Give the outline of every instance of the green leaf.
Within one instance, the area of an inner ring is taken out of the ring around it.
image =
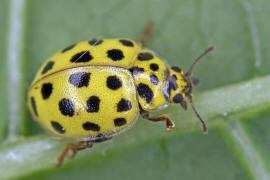
[[[4,19],[8,16],[8,5],[7,1],[4,1],[0,7],[0,26],[3,28],[0,28],[0,76],[0,87],[1,91],[0,96],[0,115],[1,113],[0,120],[0,141],[2,141],[3,140],[7,130],[6,128],[7,126],[7,114],[8,109],[6,104],[8,100],[7,99],[6,95],[7,95],[7,88],[8,81],[6,81],[8,76],[6,68],[7,64],[8,63],[4,60],[7,58],[7,49],[6,47],[7,43],[7,39],[6,37],[8,33],[7,30],[8,23],[8,19]]]
[[[39,0],[32,1],[20,0],[2,0],[0,8],[0,25],[5,28],[0,28],[0,90],[0,139],[6,140],[0,145],[0,179],[93,179],[218,179],[270,179],[269,133],[270,97],[270,42],[268,17],[270,16],[270,3],[266,0],[257,1],[253,0],[222,0],[188,1],[180,0],[161,1],[153,0],[145,1],[141,0],[93,1],[49,0],[45,1]],[[26,105],[27,89],[42,62],[57,50],[75,42],[96,37],[124,37],[140,40],[144,26],[151,19],[155,24],[153,34],[148,46],[167,60],[170,65],[177,65],[186,70],[197,56],[210,45],[214,45],[217,49],[205,57],[194,70],[194,75],[200,79],[200,85],[194,89],[194,102],[200,114],[208,124],[209,132],[206,136],[201,131],[201,125],[194,114],[190,109],[186,112],[176,105],[171,105],[166,109],[153,114],[168,113],[176,124],[176,129],[168,133],[163,123],[152,123],[142,119],[129,131],[107,142],[96,144],[93,148],[80,152],[74,160],[66,160],[61,168],[54,168],[55,160],[69,140],[58,140],[42,134],[43,130],[30,117]],[[15,78],[12,74],[19,73]]]

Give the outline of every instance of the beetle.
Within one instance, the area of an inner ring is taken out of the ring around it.
[[[214,49],[213,45],[206,49],[194,62],[185,74],[180,67],[174,66],[169,66],[164,59],[151,50],[145,48],[152,31],[152,24],[150,23],[146,28],[140,44],[127,38],[111,39],[99,39],[95,38],[88,41],[83,41],[72,45],[60,50],[50,57],[40,68],[29,89],[28,102],[28,106],[33,117],[42,127],[59,136],[79,139],[79,144],[68,144],[61,155],[57,158],[57,166],[61,165],[65,157],[74,157],[77,151],[92,147],[94,143],[105,141],[125,131],[133,126],[138,118],[139,114],[145,119],[156,122],[165,122],[168,131],[174,128],[174,123],[167,114],[163,114],[155,116],[150,116],[150,112],[155,110],[164,109],[170,104],[179,104],[185,109],[187,109],[187,104],[185,98],[189,101],[193,110],[203,126],[203,132],[207,132],[206,125],[195,108],[192,101],[192,90],[193,86],[198,84],[198,80],[191,77],[193,68],[198,61],[206,54]]]

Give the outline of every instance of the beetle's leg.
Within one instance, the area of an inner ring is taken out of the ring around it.
[[[153,26],[153,22],[151,21],[149,22],[148,22],[144,30],[144,32],[140,42],[141,42],[142,48],[144,48],[147,44],[148,43],[150,38],[152,34]]]
[[[174,122],[170,120],[169,116],[167,114],[163,114],[152,117],[149,116],[149,112],[144,110],[141,108],[140,107],[140,112],[141,116],[145,119],[147,119],[151,121],[156,122],[165,121],[166,123],[167,130],[172,130],[175,126]]]
[[[72,158],[76,156],[77,151],[92,147],[95,142],[96,141],[79,141],[79,143],[77,144],[67,144],[65,149],[64,149],[62,153],[57,159],[56,166],[59,167],[60,167],[63,162],[66,156],[67,157]]]
[[[187,110],[187,104],[185,100],[182,100],[180,103],[181,107],[185,110]]]
[[[94,144],[95,143],[103,142],[112,138],[113,137],[102,137],[102,138],[95,140],[83,141],[79,141],[78,144],[67,144],[65,149],[64,149],[62,153],[57,159],[56,166],[59,167],[60,167],[63,162],[65,158],[65,157],[74,158],[78,151],[83,150],[89,148],[91,148]]]
[[[70,153],[67,153],[67,155],[70,159],[74,158],[77,152],[81,150],[88,149],[86,148],[91,148],[96,141],[78,141],[80,142],[76,145],[75,145],[76,147],[75,148],[71,148],[70,151]]]

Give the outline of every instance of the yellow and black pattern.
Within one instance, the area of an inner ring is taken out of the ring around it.
[[[131,127],[136,121],[141,108],[145,111],[150,111],[165,108],[170,103],[181,103],[185,97],[185,89],[187,85],[183,72],[180,68],[168,66],[164,60],[150,50],[144,49],[133,41],[128,39],[93,39],[89,41],[84,41],[74,44],[59,51],[48,59],[42,66],[38,72],[29,90],[28,104],[30,111],[35,119],[45,128],[53,133],[64,137],[77,138],[83,140],[98,140],[111,137],[120,133]]]
[[[137,89],[139,105],[146,111],[159,109],[168,105],[169,101],[169,84],[167,80],[168,78],[168,70],[167,66],[163,60],[161,59],[151,51],[144,49],[137,54],[135,62],[133,68],[130,69],[133,75]]]
[[[133,125],[138,116],[138,104],[136,94],[136,88],[131,73],[127,70],[123,68],[106,66],[91,66],[87,67],[79,67],[65,70],[50,75],[34,84],[30,90],[29,94],[28,103],[29,108],[35,119],[44,127],[55,134],[65,137],[76,138],[97,139],[101,136],[110,137],[115,135],[127,129]]]
[[[184,72],[178,67],[174,66],[174,67],[169,68],[169,72],[170,76],[169,76],[170,94],[170,103],[179,103],[185,98],[185,94],[184,90],[187,85],[187,83],[185,79],[184,78]]]
[[[33,82],[35,82],[47,75],[66,69],[81,66],[101,65],[110,66],[122,67],[128,69],[132,67],[134,63],[136,55],[141,48],[134,41],[127,39],[93,39],[89,41],[84,41],[74,44],[63,49],[59,51],[52,56],[43,64],[38,72],[36,77]]]

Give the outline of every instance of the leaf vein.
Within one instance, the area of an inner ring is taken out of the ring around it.
[[[9,101],[8,110],[9,119],[8,130],[8,137],[17,136],[20,123],[20,86],[21,75],[20,62],[20,55],[22,47],[22,21],[23,15],[22,17],[24,6],[24,0],[12,0],[10,8],[10,22],[8,42],[8,73],[9,71],[8,78],[9,76],[8,85],[8,103]]]
[[[266,180],[270,179],[270,176],[268,172],[264,166],[265,166],[260,156],[256,151],[252,145],[245,131],[237,120],[228,120],[227,126],[228,125],[227,129],[233,138],[233,140],[243,154],[245,161],[247,161],[247,165],[250,171],[253,175],[256,180]]]
[[[255,50],[255,60],[254,64],[255,70],[255,75],[257,76],[261,67],[261,47],[259,39],[257,30],[256,23],[253,10],[248,0],[241,0],[241,4],[243,5],[245,11],[246,11],[248,18],[248,22],[251,34],[252,41],[254,50]]]

